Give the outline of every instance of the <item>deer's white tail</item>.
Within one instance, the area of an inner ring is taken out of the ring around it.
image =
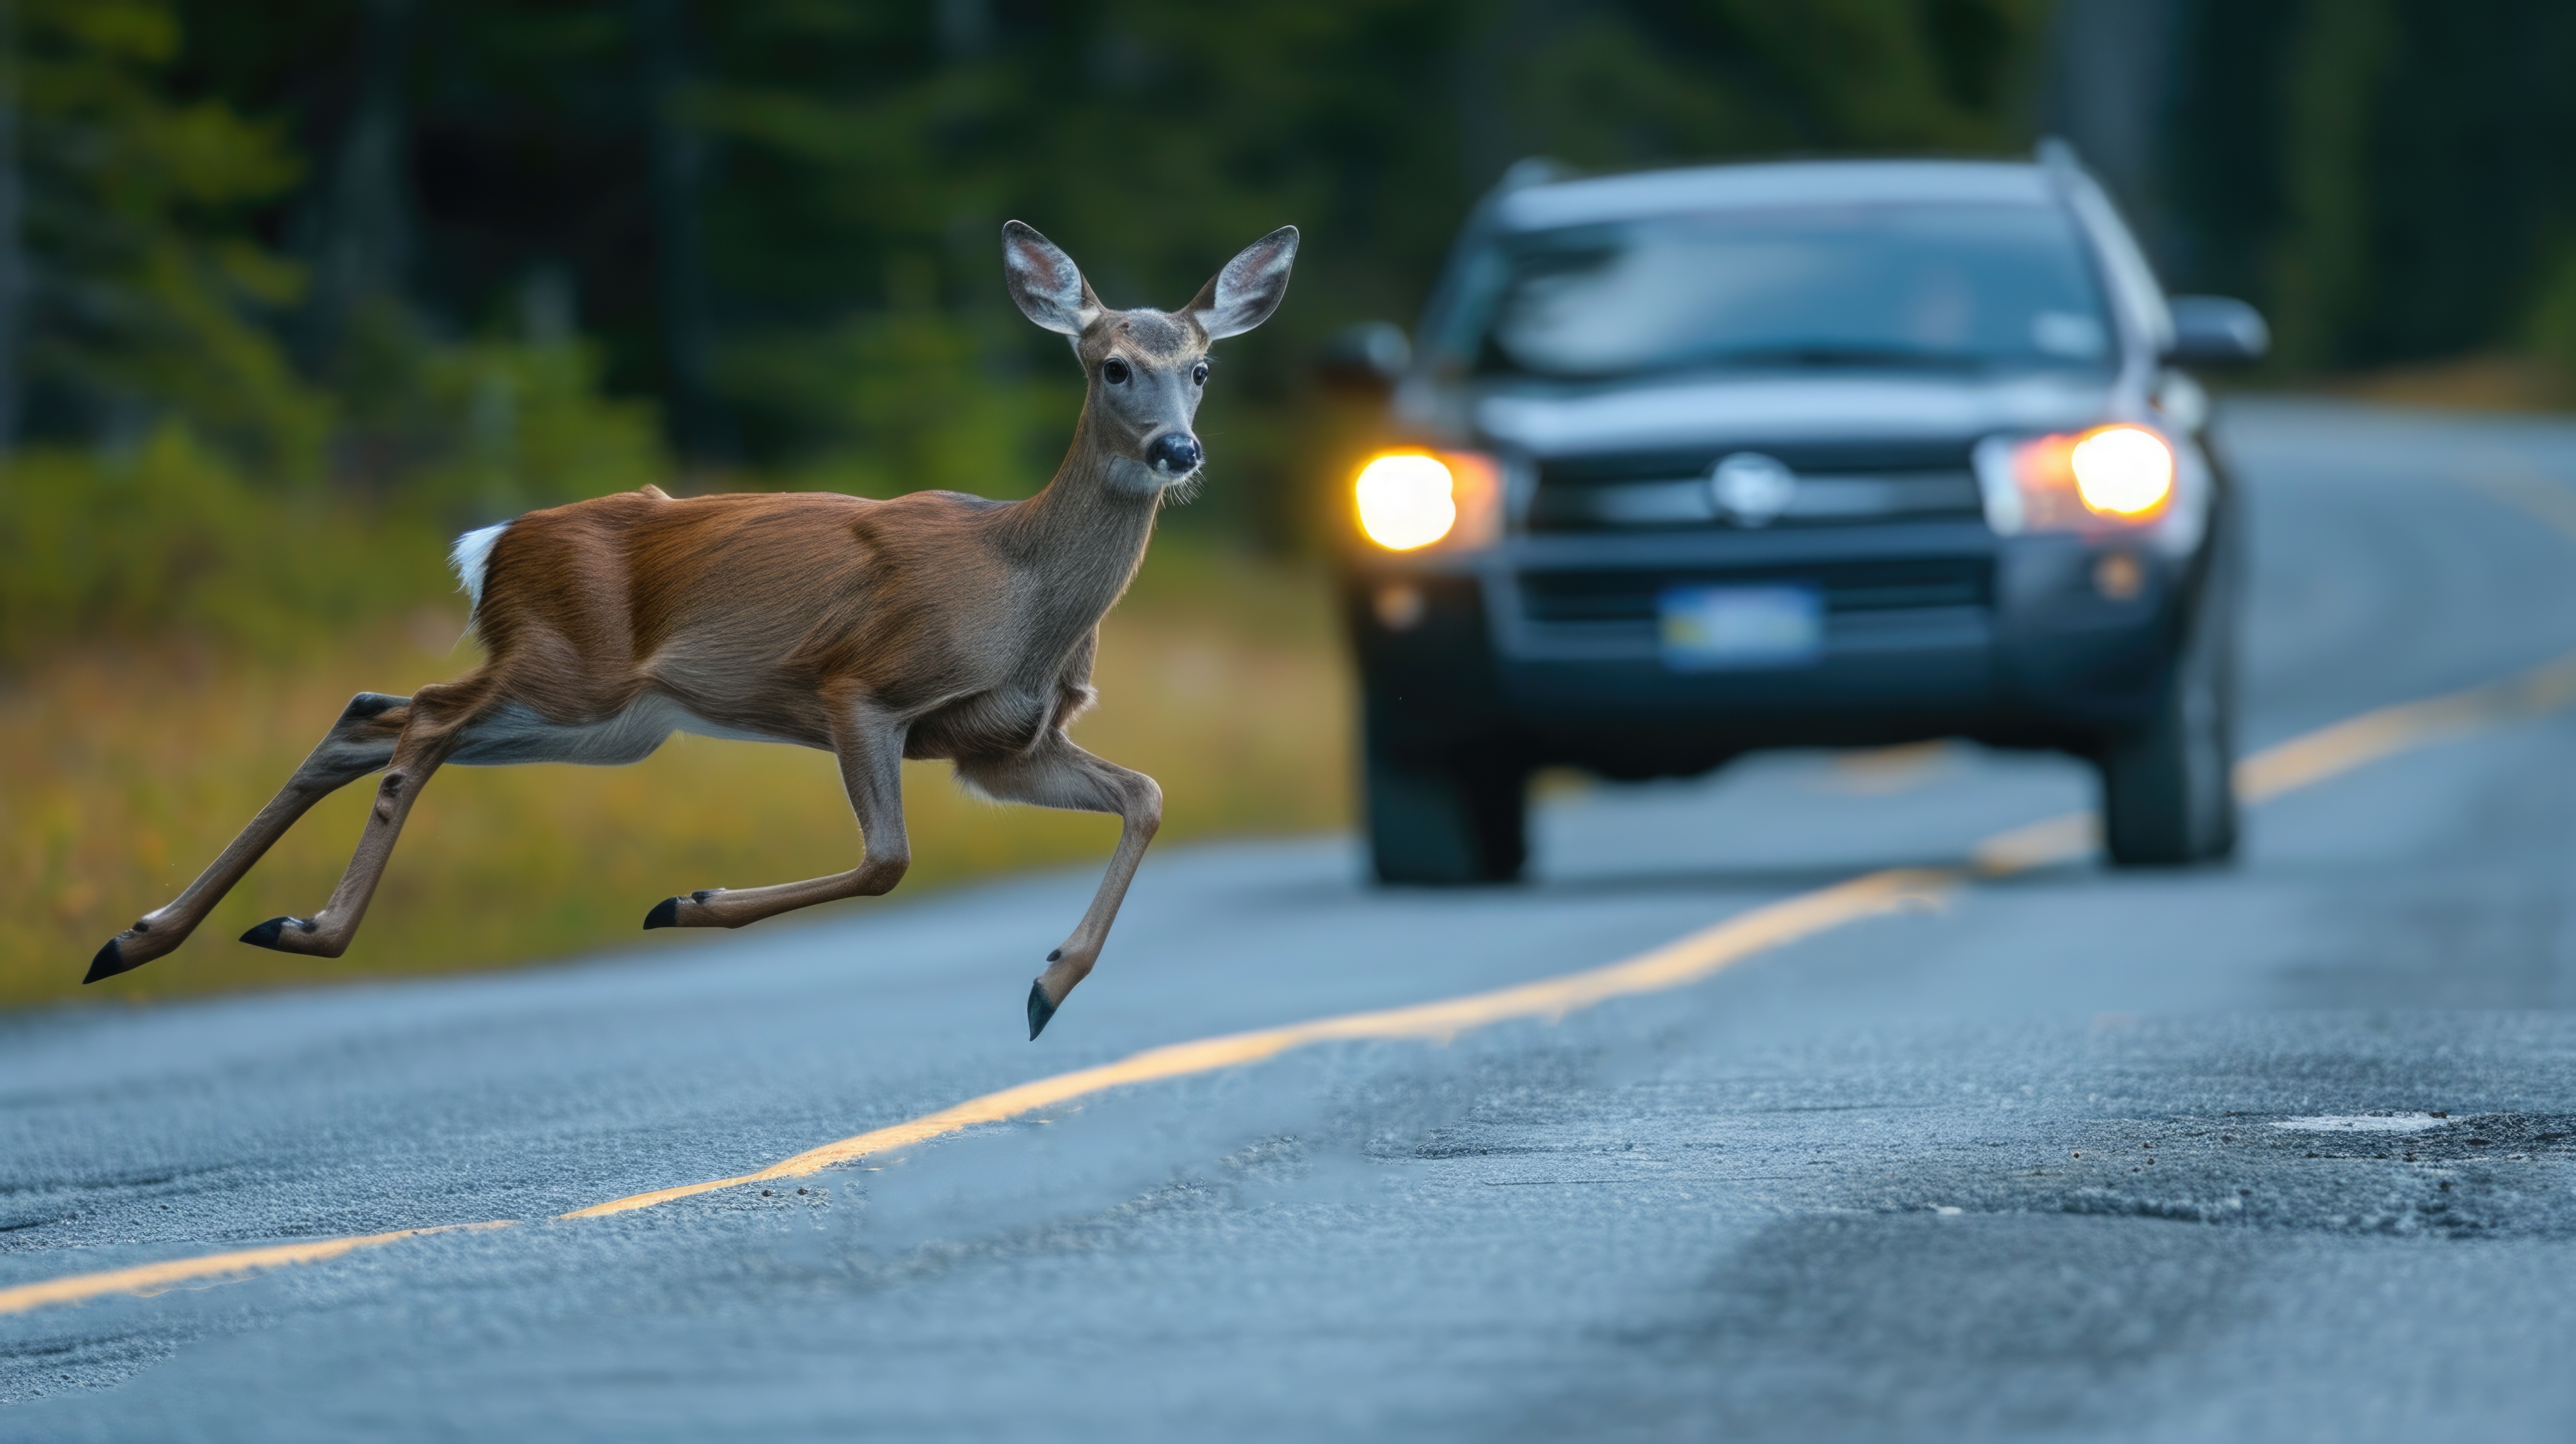
[[[494,545],[511,523],[505,521],[461,535],[451,549],[449,560],[469,598],[469,617],[478,612],[489,558]]]

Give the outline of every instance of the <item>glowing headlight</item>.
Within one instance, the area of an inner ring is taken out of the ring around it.
[[[1377,455],[1361,469],[1355,483],[1355,496],[1361,528],[1374,543],[1392,550],[1412,550],[1440,540],[1449,533],[1458,518],[1453,471],[1438,458],[1425,453],[1411,452]]]
[[[1501,525],[1501,471],[1494,457],[1477,452],[1405,450],[1384,452],[1370,459],[1358,473],[1353,488],[1359,526],[1370,541],[1389,550],[1409,551],[1444,542],[1451,548],[1484,546],[1498,538]]]
[[[2170,443],[2153,429],[2140,424],[2116,423],[2085,431],[2024,438],[1994,437],[1977,447],[1976,466],[1990,524],[2001,534],[2070,530],[2084,532],[2151,523],[2165,517],[2177,491],[2177,457]]]
[[[2076,442],[2068,456],[2079,497],[2087,509],[2102,515],[2126,518],[2141,517],[2159,509],[2173,491],[2175,471],[2174,454],[2162,437],[2137,426],[2116,425],[2097,429]]]

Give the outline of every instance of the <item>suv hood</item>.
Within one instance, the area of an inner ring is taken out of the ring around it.
[[[2045,372],[2007,378],[1870,374],[1699,378],[1576,391],[1530,386],[1452,391],[1432,407],[1441,431],[1461,432],[1543,457],[1745,443],[1953,439],[1965,443],[1994,432],[2076,429],[2106,419],[2113,389],[2108,377]]]

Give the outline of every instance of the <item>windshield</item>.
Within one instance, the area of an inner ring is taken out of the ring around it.
[[[2099,366],[2110,357],[2110,338],[2096,284],[2072,222],[2055,208],[2030,205],[1906,204],[1753,210],[1600,224],[1508,236],[1483,261],[1460,336],[1477,372],[1582,379],[1701,368]]]

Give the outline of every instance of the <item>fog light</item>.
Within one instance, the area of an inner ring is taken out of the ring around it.
[[[1383,454],[1365,464],[1354,483],[1360,528],[1374,543],[1391,550],[1415,550],[1447,536],[1458,519],[1452,470],[1438,458],[1420,451]]]
[[[2080,497],[2086,508],[2098,514],[2127,518],[2143,516],[2160,508],[2172,492],[2175,472],[2173,452],[2161,437],[2139,426],[2114,425],[2092,431],[2074,444],[2068,457]]]
[[[2125,552],[2112,552],[2099,557],[2093,569],[2093,581],[2097,593],[2107,600],[2118,602],[2134,600],[2144,589],[2145,570],[2137,558]]]
[[[1423,620],[1427,610],[1426,600],[1418,587],[1403,582],[1378,587],[1373,597],[1373,610],[1380,624],[1391,632],[1407,632],[1418,626]]]

